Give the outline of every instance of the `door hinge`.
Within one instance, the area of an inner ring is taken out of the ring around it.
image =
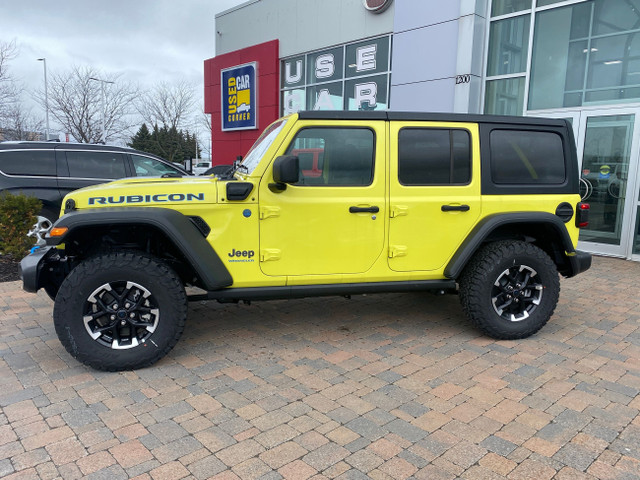
[[[264,219],[272,217],[276,217],[280,216],[280,207],[275,207],[263,206],[261,207],[260,208],[260,219]]]
[[[390,217],[393,218],[401,216],[405,216],[408,215],[408,206],[396,205],[391,207],[390,212]]]
[[[262,262],[279,260],[281,256],[281,251],[278,249],[261,249],[260,252],[260,261]]]
[[[406,246],[402,245],[394,245],[389,247],[389,257],[392,258],[406,256],[408,248]]]

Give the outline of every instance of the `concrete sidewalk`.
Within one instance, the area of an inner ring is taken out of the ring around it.
[[[220,305],[214,302],[191,304],[185,334],[171,354],[150,369],[119,373],[95,372],[75,362],[57,341],[51,319],[52,303],[42,291],[37,295],[22,292],[20,282],[0,283],[0,477],[8,479],[141,478],[166,479],[190,478],[295,479],[319,478],[530,479],[640,479],[640,275],[640,263],[595,257],[592,269],[579,277],[562,281],[561,301],[551,322],[534,337],[520,341],[492,341],[467,324],[456,296],[437,297],[427,294],[396,294],[256,303],[249,305]]]

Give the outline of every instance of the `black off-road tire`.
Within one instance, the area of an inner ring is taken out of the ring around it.
[[[556,265],[544,251],[532,244],[516,240],[491,243],[481,248],[467,266],[459,280],[459,295],[463,309],[470,320],[484,333],[492,338],[505,340],[526,338],[540,330],[548,321],[555,309],[559,298],[560,284]]]
[[[66,350],[77,360],[98,370],[113,371],[136,369],[152,365],[167,354],[175,345],[183,332],[187,314],[187,299],[183,284],[173,270],[157,258],[138,252],[115,251],[91,257],[73,269],[61,285],[56,297],[53,314],[56,333]],[[117,304],[116,295],[121,295],[122,304],[113,309]]]
[[[43,284],[43,288],[49,297],[49,298],[55,302],[56,298],[58,292],[60,287],[59,286],[52,283],[48,283],[44,285]]]

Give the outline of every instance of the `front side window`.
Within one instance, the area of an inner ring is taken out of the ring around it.
[[[86,151],[67,151],[66,154],[70,177],[83,178],[110,179],[116,179],[126,177],[125,163],[123,154],[118,153]]]
[[[564,153],[562,139],[557,133],[551,132],[516,130],[493,130],[490,135],[491,165],[491,174],[493,182],[497,184],[562,184],[566,180]]]
[[[144,156],[136,155],[131,155],[135,171],[137,176],[145,177],[148,176],[161,176],[170,173],[175,173],[180,175],[184,174],[181,171],[156,159]]]
[[[371,184],[373,180],[375,141],[375,136],[373,131],[367,128],[307,128],[300,131],[288,148],[286,153],[299,156],[300,162],[300,180],[296,185],[304,186],[308,185],[327,186],[366,186]]]
[[[0,153],[0,171],[8,175],[35,176],[56,176],[56,166],[54,152],[53,150],[48,151],[36,150],[25,150],[23,151],[7,151]]]
[[[399,131],[398,144],[398,177],[401,184],[409,186],[418,185],[445,185],[468,184],[471,178],[471,156],[469,132],[465,130],[422,128],[405,128]]]

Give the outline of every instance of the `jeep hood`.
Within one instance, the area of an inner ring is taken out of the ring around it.
[[[217,179],[213,176],[209,177],[167,178],[156,177],[130,178],[83,188],[72,192],[67,195],[63,203],[63,209],[68,199],[73,199],[76,209],[95,208],[121,206],[164,206],[195,203],[199,204],[216,203],[217,197]]]

